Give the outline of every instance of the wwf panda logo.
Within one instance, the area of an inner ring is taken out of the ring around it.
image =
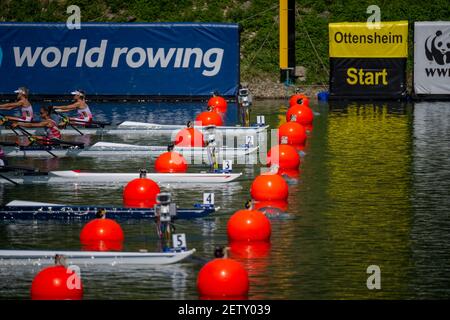
[[[430,36],[426,39],[425,44],[425,48],[426,56],[429,61],[434,61],[440,65],[444,65],[450,62],[450,34],[444,36],[442,31],[438,30],[434,36]]]

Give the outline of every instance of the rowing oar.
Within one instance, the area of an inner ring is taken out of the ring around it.
[[[15,185],[19,185],[20,184],[7,177],[1,174],[0,173],[0,178],[2,178],[11,183]]]
[[[38,142],[38,140],[34,138],[33,139],[33,135],[22,127],[21,126],[17,126],[17,128],[25,134],[31,143],[32,144]],[[43,150],[45,151],[51,155],[55,158],[59,158],[56,155],[49,150]]]
[[[68,124],[76,131],[81,135],[84,135],[80,130],[70,123],[70,121],[67,116],[60,114],[60,113],[53,109],[52,111],[56,114]]]
[[[0,166],[0,172],[5,172],[16,171],[20,172],[22,171],[32,173],[40,172],[39,170],[31,167],[21,166],[12,166],[6,165],[4,166]]]
[[[11,130],[15,133],[14,134],[18,136],[19,135],[15,129],[10,126],[11,121],[5,116],[2,114],[0,114],[0,120],[3,121],[2,125],[6,126],[4,127]]]
[[[55,145],[66,145],[80,147],[84,147],[85,145],[84,143],[80,143],[74,142],[65,141],[54,138],[49,140],[50,141]],[[31,133],[24,129],[23,127],[17,126],[17,127],[27,135],[30,137],[32,137]],[[38,142],[39,144],[39,140],[35,142]]]
[[[0,146],[9,146],[16,147],[19,145],[15,142],[5,142],[7,141],[3,142],[4,141],[0,142]]]
[[[18,166],[13,166],[3,165],[5,166],[0,166],[0,178],[2,178],[11,183],[15,185],[19,185],[21,184],[14,181],[6,176],[5,176],[1,173],[5,173],[13,171],[17,171],[18,172],[22,171],[30,173],[40,172],[39,171],[35,169],[30,167]]]
[[[2,178],[7,181],[15,185],[18,185],[18,183],[17,183],[11,179],[7,177],[0,173],[0,178]],[[3,164],[3,160],[2,163],[2,165],[0,165],[0,172],[6,172],[10,171],[8,167]]]

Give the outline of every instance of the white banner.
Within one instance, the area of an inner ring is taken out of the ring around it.
[[[450,95],[450,22],[440,21],[436,22],[415,22],[414,27],[414,90],[416,94],[445,95]]]

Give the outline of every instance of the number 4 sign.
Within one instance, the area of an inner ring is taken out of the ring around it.
[[[203,204],[209,205],[213,205],[214,203],[214,193],[204,193],[203,196]]]

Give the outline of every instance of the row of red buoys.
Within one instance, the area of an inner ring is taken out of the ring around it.
[[[242,299],[248,294],[249,284],[248,274],[242,264],[225,256],[225,258],[221,257],[214,259],[203,266],[198,275],[197,282],[197,287],[199,294],[202,299]],[[223,116],[227,109],[227,103],[225,99],[215,94],[208,102],[208,109],[211,111],[202,112],[197,116],[196,121],[201,123],[204,126],[212,125],[219,126],[223,126]],[[239,233],[241,237],[246,238],[245,230],[241,229],[232,222],[233,227],[229,227],[231,218],[228,225],[228,234],[235,235]],[[241,220],[243,216],[235,216],[234,221]]]
[[[259,206],[270,206],[275,204],[283,210],[287,208],[288,184],[280,174],[289,170],[298,171],[301,160],[297,150],[302,150],[305,145],[307,137],[306,128],[312,128],[313,112],[308,108],[309,100],[305,95],[298,94],[290,98],[291,107],[287,114],[288,122],[279,128],[279,145],[272,147],[268,154],[268,166],[277,165],[279,174],[263,174],[256,177],[251,186],[250,193],[255,202],[255,210],[239,210],[230,218],[227,224],[227,233],[232,245],[238,243],[265,242],[270,241],[271,231],[271,224],[269,219],[261,212],[257,210]],[[230,259],[215,259],[204,266],[198,276],[198,289],[201,296],[205,296],[233,298],[246,295],[248,291],[248,275],[241,264]]]
[[[262,174],[256,177],[251,186],[250,191],[252,199],[256,201],[255,209],[239,210],[230,217],[227,224],[227,235],[232,247],[240,243],[254,243],[269,242],[271,235],[271,223],[264,213],[257,210],[258,204],[263,206],[276,204],[284,209],[286,205],[289,192],[287,183],[280,174],[287,170],[298,170],[301,160],[297,150],[303,149],[307,138],[305,124],[312,126],[312,112],[306,111],[302,108],[309,106],[309,99],[304,95],[294,95],[290,100],[292,110],[288,111],[289,121],[280,127],[279,134],[279,144],[271,148],[268,153],[268,166],[276,165],[278,169],[277,173]],[[248,294],[249,286],[248,274],[242,264],[231,259],[218,258],[211,261],[202,268],[198,276],[197,283],[198,290],[201,297],[218,298],[231,298],[244,297]]]

